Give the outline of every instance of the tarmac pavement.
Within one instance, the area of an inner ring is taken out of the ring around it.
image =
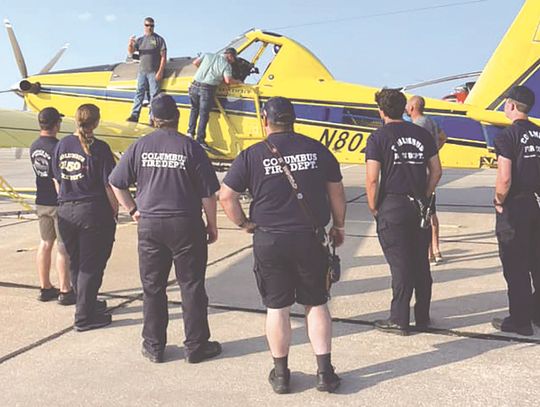
[[[314,389],[316,365],[305,331],[301,307],[294,308],[293,339],[289,360],[292,376],[292,395],[275,395],[266,379],[272,363],[264,334],[264,310],[258,295],[252,271],[251,237],[239,230],[219,212],[219,242],[210,246],[207,286],[210,303],[209,316],[212,338],[223,343],[223,353],[217,358],[194,366],[183,362],[183,331],[180,293],[170,274],[168,343],[163,364],[153,364],[141,356],[142,301],[136,250],[136,225],[123,213],[100,295],[113,309],[113,324],[103,329],[81,333],[72,331],[73,307],[37,302],[38,282],[34,261],[39,237],[35,215],[1,216],[18,208],[14,203],[0,198],[0,406],[68,405],[73,406],[237,406],[326,405],[369,406],[374,405],[419,406],[538,406],[539,400],[540,328],[530,337],[500,333],[491,328],[491,319],[507,315],[506,285],[502,275],[494,231],[494,213],[491,203],[495,178],[494,170],[446,170],[437,197],[444,263],[433,268],[432,332],[400,337],[373,330],[372,321],[388,316],[390,297],[390,277],[363,194],[364,166],[342,166],[349,202],[346,245],[338,251],[342,259],[343,279],[333,287],[330,305],[335,321],[332,360],[343,382],[336,394],[321,394]],[[26,153],[17,161],[9,149],[0,153],[0,174],[17,187],[33,187],[33,178]],[[53,283],[58,276],[52,271]]]

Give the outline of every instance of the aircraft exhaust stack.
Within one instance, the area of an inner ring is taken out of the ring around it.
[[[20,81],[18,86],[18,90],[23,93],[31,93],[35,94],[39,93],[41,89],[41,85],[39,82],[33,83],[27,80],[23,80],[21,81]]]

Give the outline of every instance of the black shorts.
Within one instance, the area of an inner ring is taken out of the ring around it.
[[[265,306],[269,308],[277,309],[290,306],[296,302],[303,305],[316,306],[324,304],[328,301],[328,293],[326,287],[326,275],[328,267],[328,257],[323,247],[314,234],[305,232],[285,233],[273,233],[256,230],[253,238],[255,262],[254,267],[258,288]]]

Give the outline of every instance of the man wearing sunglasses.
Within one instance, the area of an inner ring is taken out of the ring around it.
[[[132,56],[135,52],[139,52],[139,70],[137,78],[137,87],[131,114],[127,121],[132,122],[138,122],[145,94],[150,93],[150,103],[154,96],[158,94],[160,90],[160,82],[163,78],[167,57],[166,41],[160,36],[154,32],[154,18],[148,17],[144,20],[144,36],[137,38],[131,37],[128,44],[128,54]]]

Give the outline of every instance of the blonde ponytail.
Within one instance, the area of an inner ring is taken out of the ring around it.
[[[83,150],[87,155],[91,156],[90,146],[94,143],[93,130],[98,126],[100,118],[100,112],[98,106],[91,104],[83,104],[76,110],[75,119],[77,128],[75,133],[78,137]]]

